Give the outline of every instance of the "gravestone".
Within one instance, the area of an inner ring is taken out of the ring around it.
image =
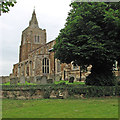
[[[47,83],[49,84],[53,83],[53,79],[47,79]]]
[[[56,76],[55,79],[55,81],[60,81],[61,77],[60,76]]]
[[[35,83],[34,78],[35,77],[31,77],[31,76],[27,78],[27,82],[30,83]]]
[[[35,77],[34,78],[34,82],[38,84],[40,84],[41,78],[41,76],[37,76]]]
[[[14,78],[10,78],[10,84],[17,84],[19,80],[18,79],[17,77],[12,77]]]
[[[47,84],[47,77],[45,76],[36,76],[35,79],[35,83],[45,85],[43,84]]]
[[[41,84],[47,84],[47,77],[46,76],[42,76],[41,79],[40,85]]]
[[[20,78],[20,82],[21,84],[25,84],[25,76],[21,76]]]

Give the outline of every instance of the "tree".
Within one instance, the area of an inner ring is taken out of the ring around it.
[[[9,1],[6,0],[5,1],[1,1],[0,4],[0,11],[2,11],[4,13],[8,12],[10,10],[9,7],[13,7],[16,2],[16,0],[13,1],[11,0],[12,1],[8,0]],[[0,15],[1,15],[1,14],[0,13]]]
[[[87,85],[113,85],[116,83],[113,79],[114,77],[112,73],[112,69],[114,61],[115,60],[120,60],[120,9],[120,2],[116,3],[92,2],[86,3],[74,2],[71,4],[72,8],[69,13],[66,22],[65,27],[61,30],[59,35],[56,39],[56,44],[54,47],[55,53],[55,57],[59,59],[61,62],[65,63],[69,63],[73,61],[80,66],[88,65],[92,65],[92,67],[91,74],[87,77],[86,82]]]

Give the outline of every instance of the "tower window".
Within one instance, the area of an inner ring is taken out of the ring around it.
[[[49,73],[49,60],[46,58],[44,58],[42,62],[42,69],[43,73]]]
[[[40,39],[40,37],[35,35],[35,43],[39,43],[40,41],[39,37]]]
[[[39,35],[38,37],[38,43],[39,41]]]

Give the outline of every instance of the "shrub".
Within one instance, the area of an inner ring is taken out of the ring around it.
[[[117,84],[120,85],[120,81],[118,81]]]
[[[110,75],[106,73],[106,75],[100,74],[101,73],[97,74],[93,74],[95,75],[91,74],[86,78],[85,83],[87,85],[100,86],[115,86],[117,83],[116,77],[114,75]]]
[[[69,83],[73,83],[74,81],[74,77],[70,77],[69,82]]]

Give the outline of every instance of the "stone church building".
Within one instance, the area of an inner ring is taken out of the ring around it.
[[[52,52],[52,49],[55,44],[55,40],[54,40],[50,42],[46,43],[46,30],[44,29],[39,28],[38,22],[36,16],[35,9],[32,14],[32,17],[29,23],[29,25],[22,33],[20,49],[19,58],[19,63],[13,65],[13,73],[11,74],[14,78],[15,77],[21,78],[19,77],[24,76],[27,78],[38,76],[46,76],[48,80],[49,79],[60,79],[62,80],[69,79],[71,76],[75,78],[76,81],[79,80],[80,76],[80,67],[78,66],[74,66],[71,62],[71,64],[60,63],[60,61],[54,58],[54,52]],[[82,78],[84,78],[90,72],[82,72]]]

